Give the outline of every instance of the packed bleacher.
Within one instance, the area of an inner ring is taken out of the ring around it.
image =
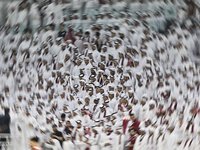
[[[12,0],[6,6],[7,14],[6,20],[0,29],[0,114],[0,135],[6,133],[16,138],[12,139],[8,148],[24,150],[31,149],[29,145],[29,139],[35,136],[39,137],[39,145],[45,150],[167,150],[200,150],[200,108],[199,104],[200,68],[198,60],[200,53],[199,49],[200,27],[199,21],[190,15],[191,8],[187,1],[179,0],[60,0],[30,1],[26,0],[20,1]],[[10,122],[9,131],[3,122],[8,112],[9,107]]]

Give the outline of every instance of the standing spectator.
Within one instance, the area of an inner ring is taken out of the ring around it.
[[[30,10],[28,16],[29,14],[29,19],[31,30],[32,28],[32,30],[33,35],[36,31],[37,27],[41,25],[41,20],[39,19],[41,19],[39,10],[39,6],[37,2],[37,0],[34,0],[32,5],[30,6]]]
[[[19,8],[18,13],[17,19],[18,18],[16,23],[20,26],[20,32],[22,33],[25,28],[27,27],[28,21],[28,14],[27,16],[28,12],[27,9],[25,5],[21,5]]]
[[[64,40],[64,36],[65,37],[67,33],[65,29],[65,24],[63,23],[60,24],[60,29],[58,33],[58,37],[62,37]]]
[[[65,38],[65,41],[69,40],[73,41],[72,42],[73,45],[76,40],[73,34],[73,29],[70,25],[69,28],[69,29],[67,34]]]
[[[101,52],[102,42],[100,38],[100,33],[98,32],[97,31],[95,37],[96,37],[95,41],[95,45],[96,45],[99,52]]]

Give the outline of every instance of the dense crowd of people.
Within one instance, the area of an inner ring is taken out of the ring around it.
[[[10,116],[10,131],[5,132],[3,122],[0,123],[0,133],[11,133],[11,143],[12,149],[20,149],[25,150],[29,149],[28,140],[35,135],[31,140],[33,148],[37,143],[39,137],[39,144],[43,149],[64,150],[142,150],[200,150],[200,118],[199,114],[200,108],[199,104],[200,68],[199,63],[194,62],[191,58],[199,53],[200,25],[188,16],[189,6],[182,0],[151,0],[147,1],[141,0],[124,1],[89,0],[82,1],[74,0],[60,0],[38,2],[34,0],[30,2],[24,0],[23,2],[11,1],[7,7],[8,16],[5,24],[0,31],[0,106],[0,115],[8,117],[8,111]]]

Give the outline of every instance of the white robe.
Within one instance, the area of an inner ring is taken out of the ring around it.
[[[34,136],[35,136],[35,132],[34,134],[35,129],[38,125],[36,119],[34,117],[30,116],[22,116],[18,119],[21,121],[22,125],[22,133],[25,139],[24,147],[28,148],[28,143],[30,138]],[[30,124],[34,125],[32,126],[28,125]]]
[[[100,135],[101,137],[99,143],[99,147],[100,145],[101,150],[111,150],[112,149],[112,141],[110,141],[109,136],[106,135],[106,133],[101,133]],[[105,143],[110,143],[111,145],[105,146]]]
[[[67,149],[74,150],[75,150],[75,146],[73,142],[72,144],[72,141],[68,140],[69,141],[64,141],[63,144],[63,150],[69,150]]]
[[[37,8],[39,6],[36,4],[32,4],[31,7],[29,14],[30,19],[31,21],[30,20],[31,27],[36,29],[38,25],[39,27],[40,23],[40,14]]]
[[[28,17],[27,19],[28,15],[27,16],[28,13],[26,9],[23,10],[18,12],[18,18],[17,16],[18,20],[17,18],[17,24],[19,24],[23,27],[26,27],[28,22]]]
[[[100,150],[99,143],[100,138],[100,134],[97,134],[95,138],[95,134],[93,133],[92,133],[90,138],[89,139],[89,143],[91,144],[90,149],[91,150]]]
[[[148,134],[147,134],[143,136],[142,135],[138,136],[135,142],[134,149],[135,150],[141,150],[146,149],[146,145],[147,147],[146,143],[147,145]]]
[[[114,139],[113,140],[113,145],[112,150],[123,150],[124,148],[124,144],[123,146],[124,142],[124,140],[123,142],[124,138],[123,135],[115,135]]]

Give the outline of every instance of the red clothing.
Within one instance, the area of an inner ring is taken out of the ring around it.
[[[101,4],[105,4],[104,0],[99,0],[100,5]]]
[[[131,62],[134,67],[133,60],[131,59],[129,59],[127,65],[125,66],[130,66],[130,64]]]
[[[73,45],[76,40],[74,36],[73,35],[73,29],[69,29],[69,30],[65,38],[65,41],[70,40],[72,40],[72,43]]]
[[[134,144],[135,144],[135,143],[137,136],[136,135],[129,138],[129,142],[132,144],[130,145]],[[128,150],[133,150],[133,146],[131,146],[129,146]]]
[[[171,103],[168,109],[169,110],[174,110],[172,111],[176,110],[177,106],[177,101],[174,106],[173,103]],[[173,108],[172,106],[173,104]]]
[[[123,119],[123,134],[125,134],[128,123],[130,120],[128,119]]]
[[[137,118],[132,124],[131,126],[135,129],[137,130],[135,131],[139,134],[140,127],[139,129],[140,122]]]

